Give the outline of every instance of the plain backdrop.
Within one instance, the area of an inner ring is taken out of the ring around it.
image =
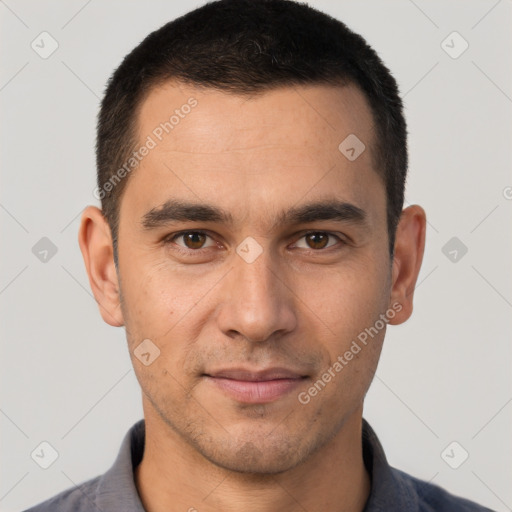
[[[415,297],[415,313],[406,324],[388,329],[381,362],[366,401],[365,416],[379,435],[391,464],[498,511],[512,510],[512,481],[511,282],[512,140],[511,1],[312,0],[308,3],[334,16],[365,37],[393,72],[403,95],[410,135],[410,170],[406,194],[407,204],[422,204],[428,215],[427,247]],[[204,2],[94,0],[50,1],[0,0],[1,33],[1,172],[0,195],[1,257],[0,291],[1,311],[1,392],[0,413],[1,443],[0,510],[18,511],[109,469],[125,433],[142,415],[140,390],[127,351],[124,330],[104,325],[91,294],[77,240],[80,213],[86,204],[99,204],[92,194],[95,184],[95,121],[106,81],[123,57],[151,31]],[[30,456],[46,440],[59,455],[49,469],[42,469]],[[44,36],[46,52],[58,43],[55,52],[44,59],[33,47]],[[467,452],[470,456],[455,470],[447,462],[460,462]],[[46,261],[41,261],[40,247],[47,247]]]

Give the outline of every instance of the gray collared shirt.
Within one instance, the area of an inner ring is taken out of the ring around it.
[[[375,433],[368,423],[363,418],[363,453],[365,465],[371,476],[372,481],[370,494],[363,512],[396,512],[400,511],[415,512],[478,512],[491,510],[465,499],[454,496],[437,486],[418,479],[391,467],[387,462],[383,449]],[[145,426],[144,420],[140,420],[132,426],[123,439],[119,453],[112,467],[104,474],[64,491],[49,499],[25,511],[26,512],[145,512],[134,481],[134,470],[141,460],[144,452]]]

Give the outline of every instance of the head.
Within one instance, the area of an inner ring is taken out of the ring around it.
[[[130,353],[143,393],[145,412],[212,463],[238,471],[277,473],[299,465],[335,438],[350,418],[361,414],[363,401],[376,369],[387,325],[404,322],[412,312],[413,291],[422,260],[426,220],[422,209],[414,206],[402,211],[407,164],[406,125],[395,79],[363,38],[332,18],[303,4],[282,0],[225,0],[209,3],[153,32],[125,58],[110,80],[99,114],[97,148],[98,192],[103,208],[89,207],[83,214],[79,239],[90,281],[105,322],[126,328]],[[259,399],[229,388],[241,373],[262,379],[284,371],[287,389],[262,387]]]

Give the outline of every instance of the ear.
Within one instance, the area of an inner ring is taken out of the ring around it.
[[[394,326],[403,323],[411,316],[413,309],[413,297],[417,279],[420,270],[424,252],[426,231],[426,215],[424,209],[417,205],[412,205],[402,211],[395,238],[395,247],[392,270],[392,282],[389,306],[393,308],[398,313],[388,322]]]
[[[124,325],[121,309],[118,278],[114,262],[111,230],[101,210],[93,206],[88,206],[82,214],[78,241],[84,260],[91,288],[100,310],[103,320],[110,325],[116,327]]]

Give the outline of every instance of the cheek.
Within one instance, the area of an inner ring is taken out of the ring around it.
[[[154,264],[148,263],[135,266],[122,274],[122,286],[124,306],[128,313],[129,321],[138,332],[147,336],[162,337],[161,329],[168,329],[186,315],[193,314],[192,310],[205,294],[204,290],[209,283],[199,282],[188,274],[177,269],[170,269],[167,264],[158,263]]]
[[[324,339],[317,339],[324,352],[324,366],[316,378],[328,380],[327,388],[321,392],[323,399],[318,401],[316,406],[329,409],[342,403],[350,409],[357,406],[366,394],[377,366],[384,336],[386,324],[379,320],[387,305],[386,291],[387,285],[385,272],[380,271],[375,262],[367,261],[341,267],[337,271],[323,277],[317,276],[317,283],[322,285],[315,288],[315,294],[308,300],[318,317],[311,317],[317,326],[312,329],[318,332],[320,328],[326,335]],[[323,389],[322,382],[315,387]],[[311,388],[313,394],[318,391]]]
[[[313,273],[304,274],[300,279],[300,290],[298,294],[317,319],[335,339],[334,344],[355,336],[362,330],[372,325],[383,311],[387,304],[386,277],[384,273],[378,270],[375,262],[366,260],[359,262],[353,262],[341,265],[337,268],[323,269]]]
[[[197,310],[196,305],[204,295],[191,282],[178,272],[169,270],[162,265],[148,265],[143,272],[139,269],[123,279],[122,286],[124,302],[123,306],[130,356],[139,382],[146,395],[160,404],[171,401],[175,404],[187,400],[187,388],[190,383],[182,375],[185,368],[194,363],[194,354],[190,355],[190,349],[197,338],[198,321],[194,316]]]
[[[339,280],[339,286],[331,286],[323,296],[318,295],[317,300],[321,321],[316,321],[317,327],[312,328],[317,332],[324,324],[329,327],[325,338],[317,339],[318,345],[323,347],[324,363],[306,393],[311,397],[316,396],[320,397],[314,406],[327,415],[332,415],[334,410],[339,410],[340,415],[359,406],[370,385],[377,367],[387,324],[379,319],[386,306],[380,286],[385,286],[376,280],[361,278]]]
[[[219,279],[217,274],[202,271],[202,275],[188,269],[170,268],[170,264],[166,263],[151,263],[137,267],[137,272],[130,273],[122,279],[123,301],[123,308],[129,348],[134,366],[138,368],[139,380],[147,381],[146,388],[152,382],[168,379],[171,384],[173,378],[183,381],[181,375],[196,368],[198,364],[196,347],[209,312],[215,307],[211,300],[215,298],[214,288]],[[155,344],[160,354],[150,366],[141,365],[134,354],[141,342],[148,339]]]

